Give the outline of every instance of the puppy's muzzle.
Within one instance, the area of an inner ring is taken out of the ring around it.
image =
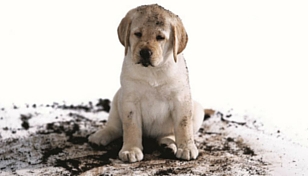
[[[141,49],[139,53],[140,57],[140,62],[139,60],[138,64],[142,64],[144,67],[148,67],[149,65],[153,66],[151,62],[152,51],[149,49]]]

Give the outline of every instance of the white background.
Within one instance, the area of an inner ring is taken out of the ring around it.
[[[207,107],[226,109],[232,107],[241,111],[248,111],[269,118],[278,123],[288,124],[292,121],[297,126],[302,126],[307,129],[308,89],[307,79],[308,73],[308,9],[307,1],[271,1],[267,0],[251,1],[141,1],[134,0],[124,1],[60,1],[0,1],[0,104],[25,103],[50,103],[54,101],[80,101],[101,98],[107,98],[111,99],[119,87],[119,78],[124,52],[124,48],[118,40],[116,29],[120,21],[130,9],[143,4],[157,3],[172,11],[180,16],[185,26],[189,36],[189,42],[184,52],[189,68],[193,97]]]

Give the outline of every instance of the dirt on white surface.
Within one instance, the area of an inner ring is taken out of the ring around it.
[[[109,175],[215,175],[219,176],[226,175],[308,175],[308,148],[285,138],[278,129],[275,133],[264,132],[262,122],[254,119],[245,118],[241,122],[230,114],[217,113],[211,117],[205,119],[203,126],[196,135],[195,139],[200,153],[198,159],[191,161],[185,161],[177,160],[174,156],[164,155],[154,140],[150,139],[143,139],[145,157],[143,161],[135,163],[125,163],[118,159],[118,153],[122,145],[122,138],[118,139],[105,147],[97,147],[88,143],[87,137],[105,124],[108,119],[108,114],[110,101],[100,99],[99,101],[70,105],[63,103],[55,103],[48,105],[27,105],[20,107],[0,107],[0,175]]]

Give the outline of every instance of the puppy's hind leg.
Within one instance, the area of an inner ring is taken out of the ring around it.
[[[174,158],[177,151],[177,147],[175,141],[175,136],[173,135],[169,135],[165,136],[158,138],[158,143],[161,148],[162,152],[162,156],[168,158]]]
[[[117,94],[116,94],[113,100],[110,112],[106,126],[104,128],[100,129],[96,132],[94,134],[90,135],[88,139],[90,143],[96,144],[97,145],[101,145],[105,146],[115,139],[116,139],[122,136],[122,126],[118,112],[117,101]]]
[[[193,104],[193,130],[194,134],[197,133],[202,125],[204,117],[204,110],[203,108],[198,102],[194,101]]]

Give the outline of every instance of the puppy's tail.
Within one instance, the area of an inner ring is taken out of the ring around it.
[[[213,115],[215,114],[215,110],[211,109],[204,109],[204,121],[208,119]]]

